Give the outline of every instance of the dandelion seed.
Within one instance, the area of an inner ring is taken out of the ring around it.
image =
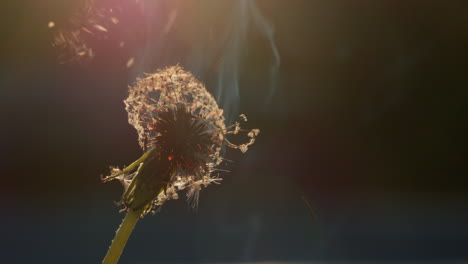
[[[260,132],[258,129],[253,129],[247,134],[248,136],[248,137],[252,138],[257,136]]]
[[[108,30],[104,27],[100,25],[96,24],[95,23],[94,28],[95,28],[100,31],[104,32],[108,32]]]
[[[241,114],[239,117],[245,122],[247,122],[247,116],[246,118],[245,114]]]
[[[87,28],[85,27],[80,28],[85,32],[91,34],[92,34],[94,33]]]
[[[243,144],[239,145],[239,148],[242,153],[244,153],[248,150],[248,146],[246,144]]]
[[[133,57],[129,59],[126,64],[126,67],[129,68],[133,66],[135,59],[134,57]]]
[[[115,17],[110,17],[111,22],[114,24],[118,24],[119,22],[119,20]]]

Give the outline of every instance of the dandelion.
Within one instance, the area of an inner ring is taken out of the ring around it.
[[[129,88],[129,95],[125,102],[129,118],[129,123],[138,131],[138,142],[144,153],[142,157],[123,170],[116,168],[111,168],[111,175],[103,178],[103,182],[118,179],[125,188],[120,202],[127,214],[105,258],[103,263],[116,263],[134,226],[139,218],[160,208],[166,201],[179,198],[178,192],[184,190],[191,205],[196,208],[201,189],[211,184],[219,184],[221,180],[217,175],[213,175],[223,160],[221,152],[224,146],[239,149],[244,153],[248,147],[255,142],[255,138],[259,133],[258,128],[250,131],[241,129],[238,122],[226,128],[223,110],[219,108],[214,98],[198,80],[190,73],[178,66],[172,66],[137,80],[136,85]],[[246,131],[250,141],[239,145],[229,142],[226,138],[226,134],[235,134]],[[245,114],[241,116],[242,121],[246,120]]]

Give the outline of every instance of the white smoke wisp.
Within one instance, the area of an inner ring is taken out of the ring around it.
[[[157,68],[179,63],[207,84],[208,88],[214,95],[217,101],[224,110],[226,119],[229,123],[239,114],[240,90],[242,76],[242,68],[247,50],[251,44],[248,34],[259,34],[268,43],[265,49],[269,50],[271,59],[268,63],[268,80],[265,80],[269,87],[262,103],[268,102],[274,94],[276,89],[276,78],[280,65],[280,56],[274,38],[274,27],[260,11],[254,0],[224,1],[212,0],[190,1],[178,1],[140,0],[139,4],[146,23],[147,38],[143,49],[136,60],[138,64],[134,69],[135,75],[145,72],[150,72]]]

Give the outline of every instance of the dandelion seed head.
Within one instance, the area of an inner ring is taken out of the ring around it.
[[[114,168],[111,175],[103,180],[119,179],[125,187],[125,192],[121,200],[128,208],[136,210],[143,208],[145,214],[162,205],[168,200],[179,198],[178,191],[186,190],[188,200],[193,207],[197,206],[200,191],[211,184],[220,184],[221,178],[212,175],[216,168],[224,160],[221,156],[221,150],[226,146],[246,152],[248,148],[255,140],[258,130],[253,130],[249,132],[250,141],[244,144],[237,145],[228,141],[225,136],[243,131],[238,121],[233,126],[226,127],[222,109],[219,108],[213,96],[206,90],[205,86],[190,73],[178,66],[172,66],[137,79],[135,86],[129,87],[129,97],[124,101],[128,115],[128,121],[137,131],[139,145],[146,154],[141,159],[139,166],[130,166],[122,171]],[[246,120],[245,114],[240,119]]]

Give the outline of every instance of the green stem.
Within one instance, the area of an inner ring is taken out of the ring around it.
[[[135,211],[131,209],[129,209],[119,228],[116,232],[116,234],[114,238],[102,263],[105,264],[115,264],[117,263],[129,237],[133,230],[137,222],[138,221],[143,210],[139,210]]]

